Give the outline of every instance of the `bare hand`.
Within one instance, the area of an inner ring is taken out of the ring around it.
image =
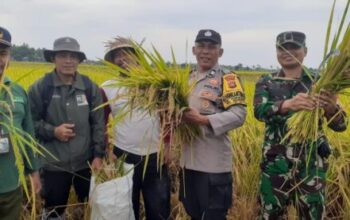
[[[59,140],[62,142],[67,142],[77,134],[74,133],[74,129],[75,125],[74,124],[70,124],[64,123],[57,127],[55,127],[54,132],[54,136]]]
[[[182,121],[188,123],[192,123],[202,125],[209,125],[210,123],[208,117],[204,116],[206,115],[201,115],[198,110],[197,110],[193,108],[188,108],[190,109],[184,112],[182,117]]]
[[[305,93],[298,93],[297,95],[290,99],[285,100],[282,105],[281,108],[281,112],[283,112],[284,113],[289,111],[290,110],[294,111],[307,110],[311,111],[312,110],[316,107],[316,102],[312,97]]]
[[[31,183],[34,189],[34,191],[37,195],[39,193],[42,187],[39,174],[37,170],[36,172],[32,173],[30,176]]]
[[[324,109],[324,115],[329,121],[332,117],[334,121],[337,121],[342,120],[343,114],[337,114],[337,113],[339,110],[337,104],[337,97],[336,95],[324,90],[319,93],[321,94],[315,96],[317,100],[319,106]],[[333,118],[335,114],[336,116],[337,117]]]
[[[320,94],[315,96],[317,100],[319,106],[324,109],[326,115],[330,115],[333,116],[337,111],[337,97],[336,95],[324,90]]]
[[[91,169],[96,170],[100,170],[102,167],[103,161],[102,163],[102,158],[95,157],[92,162],[91,167]]]

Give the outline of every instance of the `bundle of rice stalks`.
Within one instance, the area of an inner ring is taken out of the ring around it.
[[[342,94],[349,95],[350,93],[345,90],[350,88],[350,24],[348,20],[346,23],[347,14],[350,2],[350,0],[348,0],[339,26],[331,43],[329,42],[334,13],[334,10],[336,1],[334,1],[328,25],[324,53],[324,59],[320,67],[320,71],[319,80],[315,79],[314,83],[310,92],[311,97],[312,96],[319,94],[324,90],[336,94]],[[284,140],[289,140],[293,143],[301,143],[318,140],[319,132],[319,122],[321,117],[322,119],[324,112],[319,106],[312,111],[301,111],[294,114],[287,122],[289,130]],[[344,24],[346,29],[343,34],[343,30]],[[329,120],[329,122],[336,117],[336,116]],[[336,115],[341,113],[339,111]]]
[[[135,65],[131,65],[125,70],[110,63],[105,62],[105,64],[116,70],[117,73],[114,78],[115,83],[109,85],[118,88],[122,87],[128,91],[125,94],[109,101],[113,102],[118,99],[122,98],[127,100],[123,110],[114,118],[113,125],[124,118],[124,116],[136,109],[143,111],[148,114],[160,117],[161,125],[161,131],[160,152],[162,155],[163,149],[162,144],[164,139],[170,136],[171,146],[181,146],[185,143],[192,143],[194,139],[201,135],[201,131],[199,126],[185,123],[181,123],[182,114],[188,107],[188,98],[193,86],[189,84],[189,78],[190,70],[189,66],[182,68],[177,65],[173,51],[172,53],[172,64],[167,63],[160,54],[154,47],[152,53],[148,52],[138,44],[134,43],[135,54],[128,54],[135,61]]]
[[[95,184],[100,184],[126,175],[132,170],[126,170],[124,164],[125,164],[126,154],[125,154],[120,157],[114,160],[110,160],[104,159],[102,164],[102,168],[98,170],[91,169],[92,171],[93,176],[95,176]]]

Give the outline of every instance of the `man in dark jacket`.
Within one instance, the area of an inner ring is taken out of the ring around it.
[[[29,92],[36,135],[43,145],[55,158],[49,155],[41,158],[42,166],[41,176],[43,183],[43,197],[45,200],[45,210],[47,219],[61,219],[63,216],[71,185],[73,184],[80,203],[87,199],[89,192],[90,179],[91,175],[89,167],[89,161],[93,169],[101,167],[105,144],[104,137],[104,116],[103,109],[93,110],[96,107],[102,104],[102,97],[98,86],[87,77],[77,72],[78,65],[86,58],[85,54],[80,51],[80,47],[78,43],[75,39],[68,37],[64,37],[57,39],[54,43],[53,50],[44,50],[44,56],[46,61],[55,63],[55,68],[52,72],[47,74],[32,85]]]

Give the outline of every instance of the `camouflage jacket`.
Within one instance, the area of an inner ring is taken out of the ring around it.
[[[290,111],[286,114],[281,114],[279,110],[284,100],[289,99],[299,93],[304,93],[308,92],[312,84],[312,80],[304,71],[300,79],[293,80],[284,78],[284,73],[281,71],[268,75],[262,76],[260,80],[257,83],[254,98],[254,113],[256,118],[260,121],[265,122],[265,128],[264,147],[276,145],[280,144],[287,131],[286,120],[294,113]],[[345,112],[340,121],[331,121],[328,125],[332,130],[339,131],[344,131],[347,126]],[[321,142],[326,141],[325,137],[322,133],[322,123],[320,123],[321,140]]]

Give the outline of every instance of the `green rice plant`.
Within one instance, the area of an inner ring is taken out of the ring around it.
[[[349,129],[344,132],[340,133],[331,132],[330,129],[325,129],[326,134],[330,141],[333,151],[332,156],[328,159],[329,165],[327,173],[326,197],[327,217],[332,218],[336,218],[349,219],[350,217],[350,151],[350,131]],[[350,105],[347,96],[343,95],[340,98],[348,115],[350,114],[349,109]]]
[[[350,87],[350,23],[346,21],[348,9],[350,4],[350,0],[348,0],[344,10],[342,18],[338,28],[332,41],[333,42],[329,42],[333,20],[335,5],[336,1],[334,1],[328,25],[324,53],[324,60],[321,65],[320,75],[319,79],[315,79],[309,95],[313,96],[317,94],[321,94],[323,90],[336,94],[350,95],[350,93],[345,90]],[[319,122],[325,112],[319,106],[312,111],[301,111],[294,114],[288,121],[288,125],[289,131],[284,139],[285,140],[290,140],[291,143],[304,143],[317,140],[319,133]],[[345,24],[345,31],[343,34],[343,28]],[[304,126],[300,127],[301,123]]]
[[[256,122],[254,117],[253,108],[248,107],[247,110],[246,123],[241,127],[230,132],[230,137],[232,141],[233,160],[233,164],[232,168],[233,172],[233,206],[229,211],[228,218],[229,220],[238,219],[256,219],[259,209],[258,199],[259,195],[260,165],[262,150],[262,144],[264,132],[264,124],[261,122]],[[255,82],[259,77],[258,75],[252,78],[252,76],[239,74],[245,89],[246,98],[247,103],[252,103],[254,94]],[[243,211],[236,211],[238,210],[245,210]]]
[[[128,174],[131,170],[126,170],[124,166],[125,160],[127,155],[123,154],[122,156],[114,160],[103,159],[103,161],[101,169],[97,170],[91,169],[92,171],[92,175],[96,177],[95,182],[96,184],[100,184],[117,178],[122,177]]]

